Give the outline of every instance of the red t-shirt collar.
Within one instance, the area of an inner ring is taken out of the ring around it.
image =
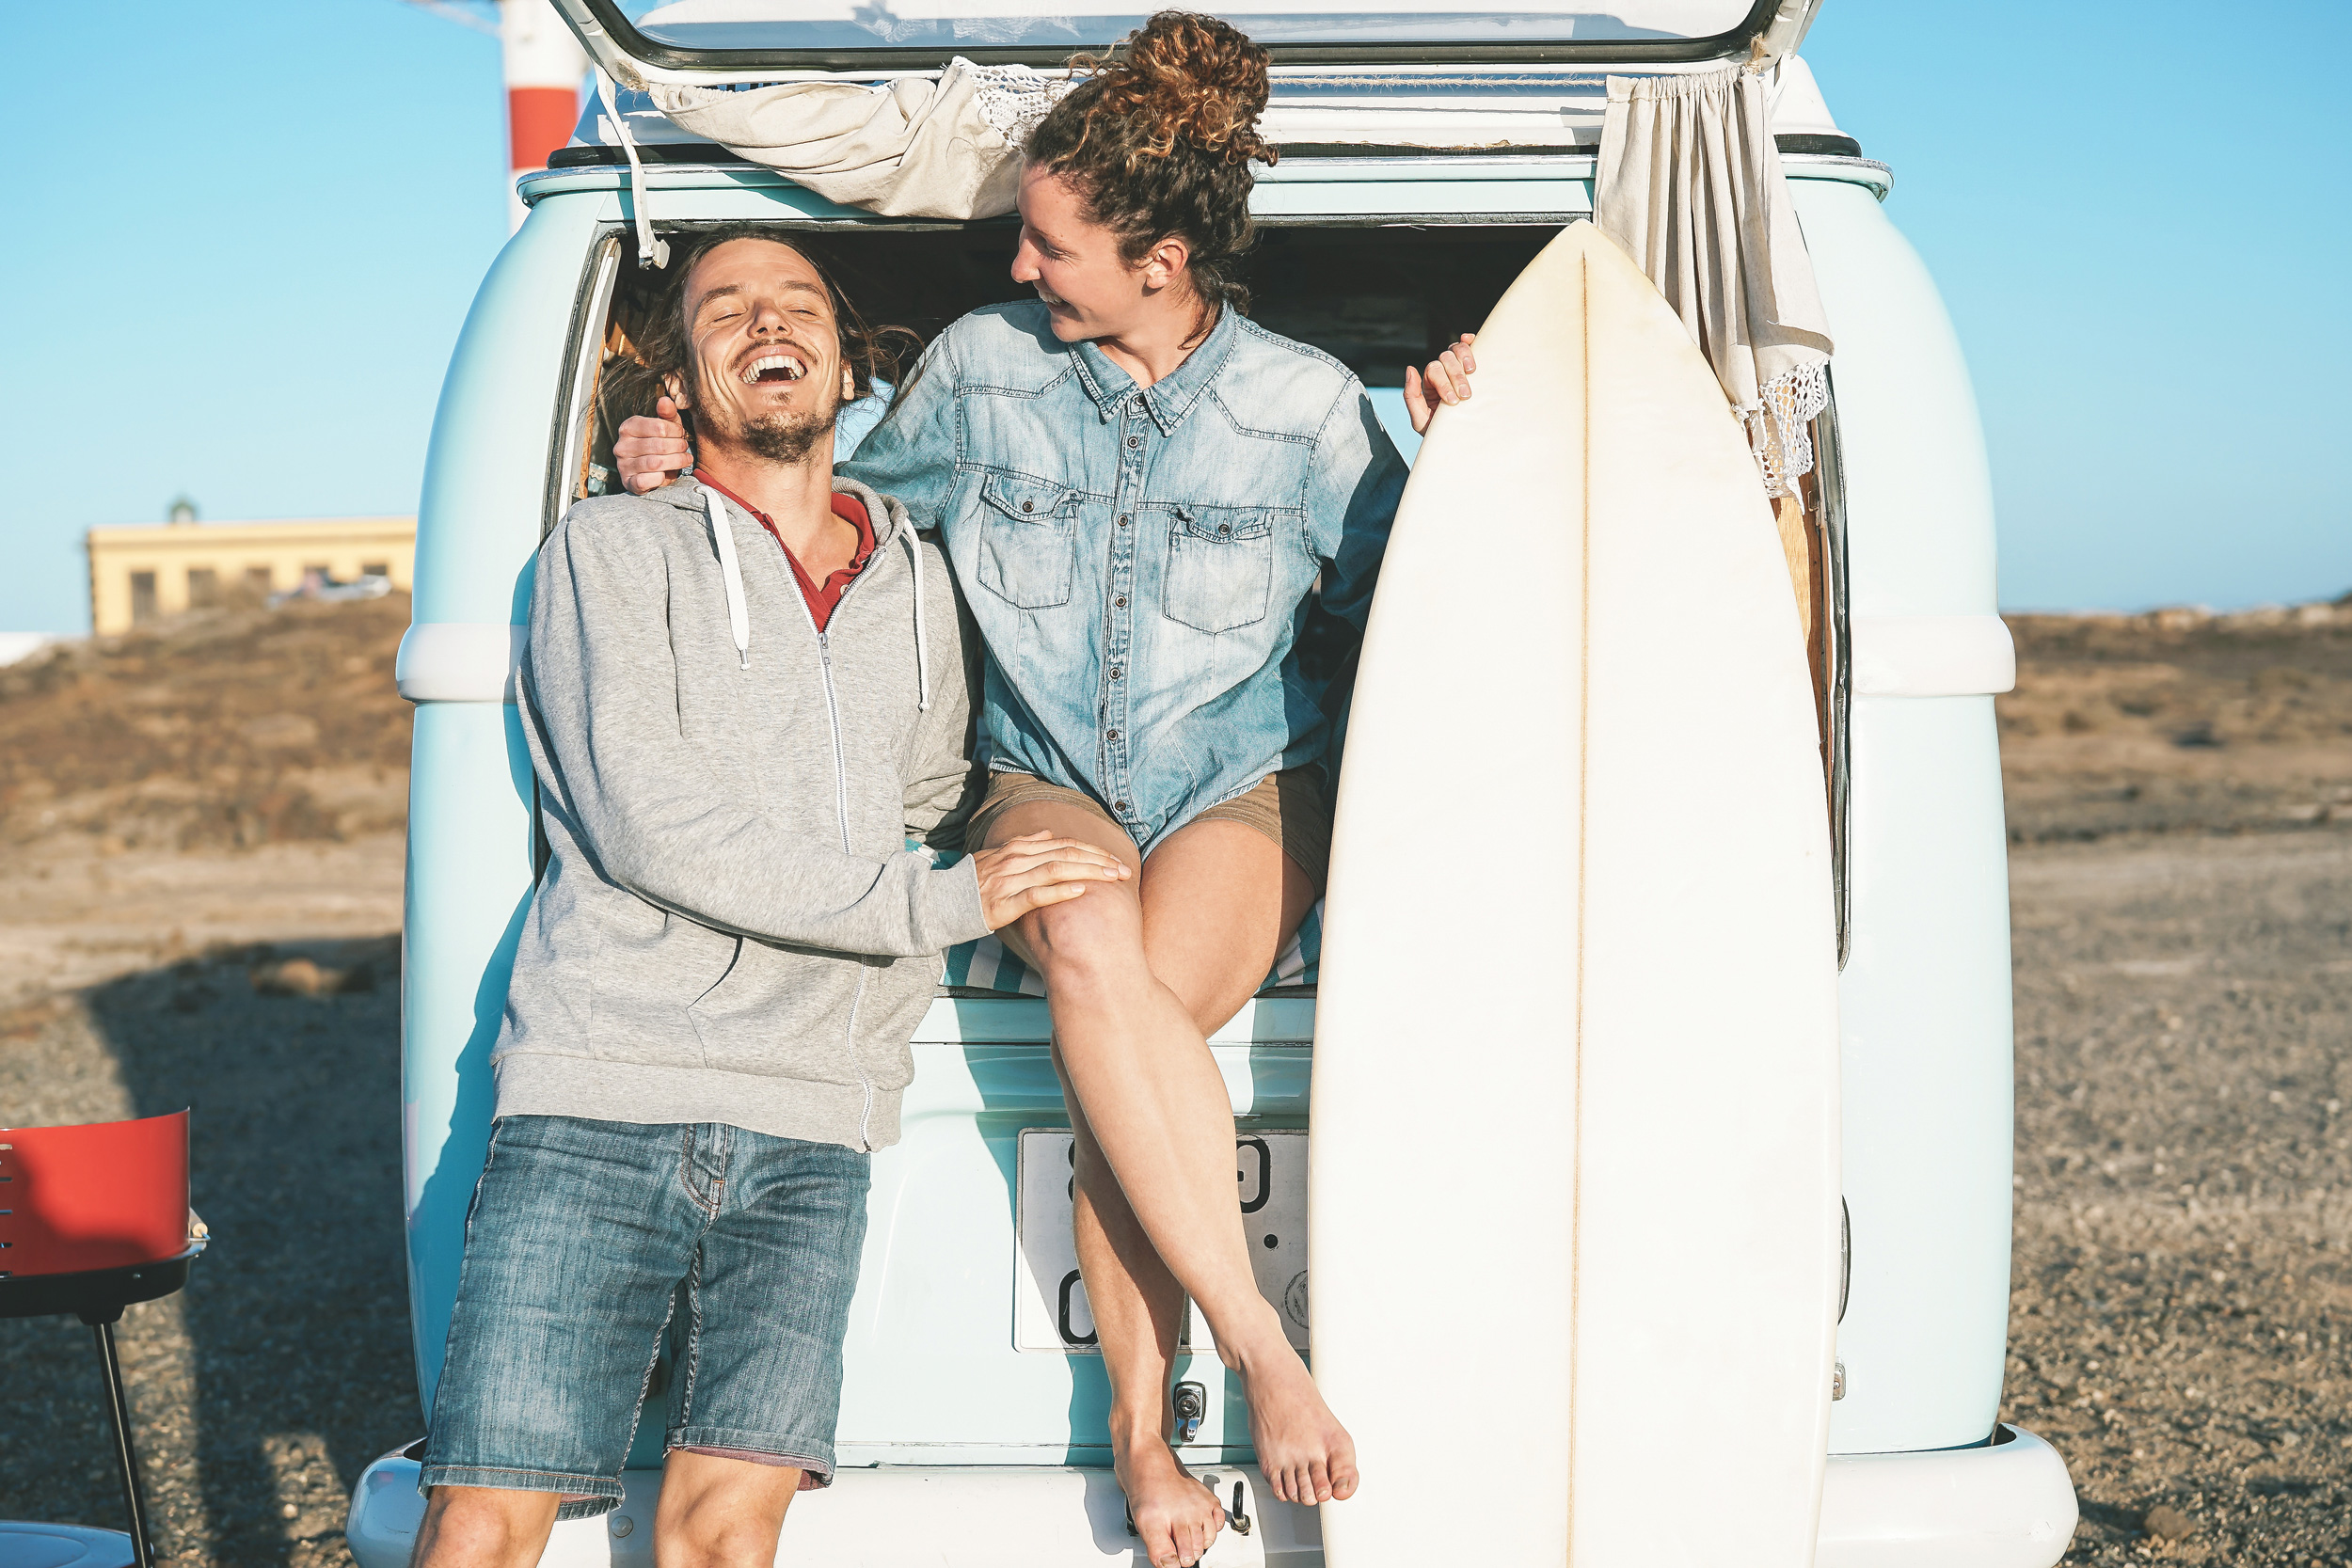
[[[850,585],[866,567],[878,544],[868,511],[855,497],[834,491],[831,498],[831,511],[856,528],[860,540],[850,565],[828,576],[821,585],[813,578],[782,539],[772,517],[755,507],[697,467],[691,476],[757,520],[782,548],[819,631],[826,629],[832,612]]]

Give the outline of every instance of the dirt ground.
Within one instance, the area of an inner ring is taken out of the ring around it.
[[[2048,1437],[2068,1459],[2084,1515],[2068,1562],[2120,1564],[2155,1549],[2185,1561],[2294,1568],[2352,1558],[2352,831],[2225,837],[2132,837],[2022,847],[2012,852],[2018,1061],[2017,1216],[2006,1417]],[[2169,1542],[2144,1529],[2154,1510],[2170,1509],[2191,1532]]]
[[[380,935],[363,942],[289,941],[138,964],[77,990],[32,998],[0,1015],[0,1120],[34,1124],[107,1119],[192,1108],[194,1201],[215,1240],[181,1295],[131,1307],[119,1328],[156,1537],[176,1563],[192,1565],[348,1564],[341,1534],[351,1485],[366,1463],[422,1431],[408,1353],[400,1191],[397,949]],[[122,1527],[89,1331],[69,1317],[0,1323],[0,1361],[9,1384],[8,1417],[0,1427],[0,1516]],[[220,880],[149,905],[183,927],[223,915],[241,885],[263,893],[298,932],[306,901],[324,926],[364,923],[379,934],[398,927],[398,839],[380,837],[348,847],[373,858],[356,889],[339,857],[274,863],[266,890],[213,853]],[[301,957],[342,989],[321,996],[262,994],[255,987]]]
[[[2018,1028],[2017,1233],[2007,1417],[2049,1437],[2068,1459],[2084,1504],[2070,1564],[2172,1560],[2266,1568],[2352,1562],[2352,611],[2296,617],[2019,621],[2021,690],[2000,704],[2010,791]],[[389,695],[390,653],[407,610],[404,602],[241,610],[0,674],[0,1125],[82,1121],[194,1107],[196,1201],[216,1240],[182,1296],[132,1308],[121,1328],[157,1534],[189,1568],[347,1564],[340,1529],[351,1482],[371,1459],[419,1435],[401,1252],[397,980],[406,710]],[[119,1523],[87,1332],[68,1319],[0,1323],[10,1416],[0,1427],[0,1517]]]

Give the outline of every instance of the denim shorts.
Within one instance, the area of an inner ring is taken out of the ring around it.
[[[714,1123],[647,1125],[543,1116],[500,1117],[469,1215],[460,1282],[419,1483],[559,1493],[562,1519],[603,1514],[623,1497],[621,1475],[667,1338],[666,1444],[799,1467],[818,1485],[831,1480],[847,1321],[866,1230],[870,1156],[840,1146],[771,1136]]]
[[[1311,764],[1265,775],[1255,786],[1186,818],[1181,826],[1216,819],[1234,822],[1268,837],[1304,872],[1319,894],[1327,883],[1333,827],[1322,767]],[[991,770],[982,800],[964,827],[967,847],[983,845],[996,818],[1015,807],[1041,802],[1072,806],[1094,816],[1125,835],[1126,830],[1091,796],[1016,770]]]

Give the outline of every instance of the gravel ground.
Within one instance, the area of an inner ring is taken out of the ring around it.
[[[2084,1509],[2070,1564],[2167,1560],[2274,1568],[2352,1561],[2352,1212],[2343,1199],[2351,1172],[2352,832],[2319,830],[2217,838],[2132,837],[2014,849],[2019,1066],[2018,1225],[2008,1417],[2054,1440],[2071,1465]],[[345,1564],[340,1528],[348,1489],[366,1462],[421,1433],[409,1363],[398,1203],[397,995],[382,942],[251,947],[156,965],[0,1013],[0,1103],[20,1122],[76,1121],[195,1106],[197,1201],[217,1239],[183,1297],[133,1308],[122,1329],[159,1535],[180,1564]],[[12,1411],[0,1443],[0,1516],[118,1523],[87,1332],[67,1319],[0,1324]],[[313,997],[258,994],[254,970],[299,951],[375,989]]]
[[[421,1433],[409,1355],[400,1209],[397,982],[391,946],[381,941],[235,949],[135,972],[75,992],[39,998],[0,1015],[0,1120],[32,1125],[115,1118],[192,1108],[194,1200],[215,1240],[182,1295],[131,1307],[119,1328],[158,1547],[186,1568],[349,1564],[342,1531],[351,1484],[368,1461]],[[108,1454],[100,1379],[89,1331],[69,1317],[0,1323],[0,1361],[8,1384],[8,1415],[0,1428],[0,1516],[122,1527],[120,1497]],[[251,972],[297,954],[345,976],[346,994],[260,995]]]
[[[2157,1557],[2251,1568],[2352,1560],[2352,1210],[2344,1200],[2352,1156],[2352,833],[2321,831],[2224,838],[2145,838],[2026,847],[2013,852],[2018,1065],[2017,1221],[2007,1417],[2051,1439],[2070,1462],[2084,1516],[2067,1562],[2114,1564]]]
[[[1999,703],[2012,833],[2018,1040],[2017,1223],[2008,1417],[2052,1439],[2070,1462],[2084,1508],[2070,1563],[2175,1560],[2249,1568],[2352,1567],[2352,606],[2291,615],[2018,620],[2021,688]],[[407,714],[386,680],[405,602],[221,613],[59,654],[0,678],[0,1125],[96,1120],[194,1107],[196,1201],[216,1238],[183,1295],[132,1308],[120,1329],[158,1536],[178,1565],[348,1564],[340,1530],[350,1485],[369,1460],[421,1433],[409,1358],[399,1200],[396,950]],[[88,1333],[69,1320],[0,1323],[9,1408],[0,1426],[0,1517],[119,1524]],[[301,956],[343,981],[316,994],[266,994],[253,980]]]

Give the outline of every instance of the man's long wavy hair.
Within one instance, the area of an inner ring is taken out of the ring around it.
[[[837,283],[821,249],[788,230],[748,222],[734,222],[682,235],[633,341],[644,383],[636,392],[644,404],[639,412],[651,413],[665,376],[676,373],[699,400],[701,392],[688,313],[687,281],[695,263],[720,245],[738,240],[754,239],[787,245],[807,261],[825,287],[835,317],[842,363],[850,371],[856,397],[871,395],[875,380],[896,381],[908,352],[922,347],[918,335],[900,326],[871,327]]]

